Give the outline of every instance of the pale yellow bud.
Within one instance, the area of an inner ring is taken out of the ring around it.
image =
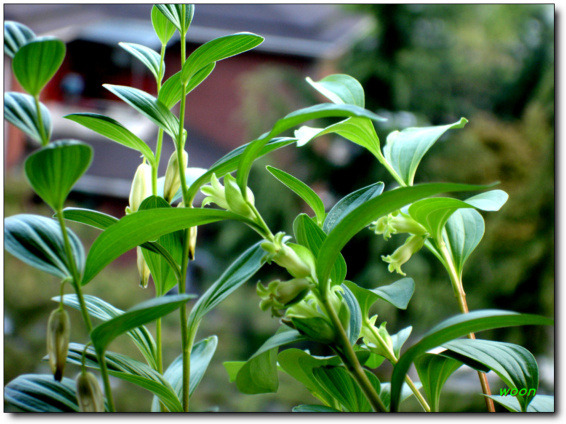
[[[138,246],[136,249],[137,257],[137,264],[138,270],[140,277],[140,287],[147,288],[149,281],[150,274],[150,270],[145,260],[143,255],[142,248]]]
[[[49,358],[50,367],[56,381],[61,381],[63,374],[66,361],[70,337],[70,320],[68,314],[64,309],[60,308],[53,311],[50,316],[48,321],[47,336],[47,350]]]
[[[76,377],[76,391],[80,412],[105,412],[104,403],[104,396],[96,378],[91,372],[83,371]]]
[[[132,184],[129,199],[129,207],[126,208],[126,214],[132,213],[137,211],[143,200],[150,196],[152,192],[151,184],[152,180],[152,175],[151,166],[143,162],[137,169]]]
[[[173,152],[169,160],[168,165],[166,171],[164,185],[164,197],[166,201],[171,202],[171,201],[179,189],[181,184],[180,172],[184,172],[187,167],[188,161],[188,156],[187,152],[183,150],[182,154],[183,158],[183,165],[180,170],[178,161],[178,157],[177,152]]]
[[[190,260],[194,260],[195,256],[196,245],[197,237],[197,231],[198,227],[194,226],[196,227],[191,227],[189,230],[189,258]]]

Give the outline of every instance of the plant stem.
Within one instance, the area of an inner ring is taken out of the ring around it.
[[[377,340],[381,348],[385,350],[388,355],[387,359],[394,365],[398,362],[398,359],[393,351],[387,344],[379,334],[376,329],[366,318],[366,322],[363,324],[370,328],[374,336]],[[407,384],[411,390],[418,401],[426,412],[431,412],[431,409],[426,400],[422,395],[418,389],[408,375],[404,377]]]
[[[92,324],[88,312],[82,291],[79,274],[76,265],[69,240],[68,234],[63,217],[63,212],[59,209],[56,213],[61,229],[64,242],[65,250],[69,266],[70,266],[73,280],[73,286],[76,292],[78,298],[83,319],[90,337],[92,330]],[[109,412],[114,412],[115,410],[104,353],[95,349],[104,386],[105,394],[108,402]]]
[[[370,382],[351,345],[345,330],[332,306],[328,300],[326,294],[322,294],[321,301],[338,334],[338,342],[340,346],[340,356],[346,368],[350,373],[364,393],[373,409],[377,412],[387,412],[386,408],[381,399]]]
[[[470,312],[466,301],[466,295],[463,286],[463,282],[461,276],[457,271],[444,240],[440,239],[435,241],[444,260],[444,264],[449,276],[461,313],[465,314]],[[482,389],[484,395],[491,395],[490,387],[485,373],[478,371],[478,375]],[[486,405],[489,412],[495,412],[495,408],[493,400],[489,397],[485,396]],[[476,338],[474,333],[468,334],[468,338],[472,339]]]

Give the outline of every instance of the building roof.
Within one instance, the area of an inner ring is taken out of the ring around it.
[[[266,52],[315,58],[330,57],[338,54],[362,32],[366,31],[371,22],[362,16],[345,10],[340,5],[318,4],[197,4],[195,16],[188,34],[188,40],[197,43],[202,43],[216,37],[240,31],[250,31],[263,36],[267,39],[258,49]],[[68,41],[79,38],[114,44],[120,41],[135,42],[157,48],[158,40],[153,31],[150,21],[151,4],[6,4],[4,8],[5,20],[13,20],[26,24],[39,34],[53,33]],[[116,24],[119,19],[121,24]]]

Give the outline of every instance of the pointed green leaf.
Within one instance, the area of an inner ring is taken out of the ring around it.
[[[413,185],[413,182],[417,167],[426,153],[443,134],[450,129],[457,128],[463,128],[468,121],[463,117],[459,121],[449,125],[415,128],[407,128],[401,131],[394,131],[387,136],[386,143],[383,150],[383,153],[387,161],[407,185]]]
[[[181,72],[177,72],[166,80],[159,92],[158,99],[170,109],[180,101],[182,97],[182,89],[180,79]],[[211,63],[211,64],[201,69],[192,76],[185,88],[185,95],[187,95],[202,83],[212,72],[215,67],[215,63]]]
[[[67,264],[67,259],[61,229],[59,223],[52,219],[40,216],[27,214],[21,214],[6,218],[4,222],[5,226],[5,249],[17,258],[34,267],[63,279],[73,276]],[[85,258],[82,244],[76,235],[68,228],[68,234],[72,252],[79,272],[83,271]]]
[[[103,323],[94,328],[91,333],[91,337],[94,347],[100,352],[105,351],[110,342],[118,336],[140,326],[153,321],[172,312],[191,299],[196,297],[195,295],[183,294],[169,296],[151,299],[138,304],[122,314]]]
[[[323,203],[319,196],[307,185],[292,175],[271,166],[267,166],[266,168],[273,176],[303,199],[307,204],[315,213],[319,227],[323,223],[325,216],[325,208]]]
[[[156,4],[155,7],[178,29],[181,34],[185,34],[187,31],[192,21],[194,14],[194,5],[190,4]]]
[[[267,142],[280,134],[298,125],[314,119],[331,118],[342,118],[356,116],[363,117],[378,121],[383,121],[386,119],[367,110],[354,105],[339,105],[325,103],[327,104],[319,104],[292,112],[276,122],[271,131],[262,135],[257,139],[249,143],[240,160],[237,178],[238,184],[243,191],[247,185],[247,181],[252,164],[257,158]]]
[[[151,163],[155,163],[155,158],[153,152],[146,143],[118,122],[111,118],[101,115],[93,113],[77,113],[64,116],[65,118],[75,122],[126,147],[133,149],[143,154]]]
[[[35,103],[33,97],[27,94],[12,92],[8,92],[4,94],[4,116],[6,120],[27,134],[34,140],[40,143],[47,141],[51,138],[52,130],[52,122],[50,113],[46,106],[40,103],[40,107],[43,126],[38,125],[39,120]],[[42,136],[42,131],[46,132]]]
[[[110,352],[104,354],[109,374],[113,376],[132,383],[149,391],[158,397],[171,412],[182,412],[183,410],[181,403],[175,392],[167,380],[156,371],[145,364],[121,354]],[[84,345],[75,343],[70,343],[67,362],[78,365],[82,365],[82,358],[84,349]],[[92,347],[87,347],[85,358],[85,365],[90,368],[100,369],[95,351]]]
[[[236,259],[224,272],[215,283],[210,286],[193,307],[189,315],[188,323],[189,329],[197,325],[204,316],[221,302],[229,295],[251,278],[263,265],[267,254],[260,246],[260,241],[249,248]]]
[[[131,330],[126,333],[132,340],[152,368],[157,369],[157,351],[156,344],[149,330],[144,326],[140,326]],[[124,312],[105,301],[92,295],[84,295],[84,300],[88,314],[92,317],[103,321],[107,321],[123,314]],[[62,302],[66,305],[80,311],[81,307],[78,297],[74,294],[68,294],[63,296]],[[55,302],[60,302],[60,296],[52,297]]]
[[[464,201],[469,204],[478,209],[485,211],[497,211],[505,204],[509,197],[507,193],[502,190],[492,190],[470,197]]]
[[[330,231],[322,246],[317,258],[317,273],[319,282],[327,282],[332,268],[341,250],[352,237],[380,217],[399,209],[420,199],[444,192],[459,191],[469,191],[485,189],[485,186],[481,186],[441,183],[439,184],[425,184],[412,187],[403,187],[382,194],[365,202],[350,212]]]
[[[153,5],[151,13],[151,19],[154,30],[163,45],[166,45],[171,38],[175,32],[175,27],[171,21],[166,17],[163,14],[156,5]]]
[[[18,22],[12,21],[4,21],[4,52],[12,59],[21,47],[31,41],[36,37],[33,31],[26,26]]]
[[[134,43],[120,42],[119,45],[125,50],[145,65],[155,77],[156,81],[160,81],[160,74],[165,74],[165,63],[161,63],[161,59],[160,54],[152,49],[142,45]]]
[[[379,299],[383,300],[400,309],[406,309],[409,302],[414,292],[415,284],[412,278],[404,278],[389,285],[379,287],[372,289],[366,289],[350,281],[343,282],[352,292],[360,304],[362,317],[368,316],[370,307]]]
[[[245,52],[254,48],[263,42],[263,37],[252,33],[243,32],[217,38],[202,45],[193,52],[187,59],[182,68],[181,75],[181,81],[186,85],[189,81],[197,72],[213,63]]]
[[[538,366],[535,358],[528,350],[520,346],[514,344],[487,340],[478,340],[463,339],[450,341],[442,346],[450,351],[469,359],[476,361],[495,372],[511,389],[516,389],[520,391],[525,389],[525,395],[516,395],[523,412],[525,412],[529,403],[533,398],[538,388],[539,380]],[[466,359],[459,359],[466,363]]]
[[[94,242],[87,257],[87,262],[82,284],[86,284],[106,266],[125,252],[150,240],[154,240],[163,235],[179,230],[227,219],[241,220],[251,226],[255,225],[242,217],[226,211],[210,209],[174,208],[168,209],[161,208],[139,211],[121,218],[119,222],[114,224],[104,231]]]
[[[347,329],[348,335],[349,340],[352,345],[355,345],[360,336],[362,325],[362,318],[361,309],[359,303],[354,295],[347,285],[342,284],[343,293],[343,297],[349,310],[350,315],[349,320],[349,325]]]
[[[191,396],[203,377],[213,357],[217,347],[218,341],[217,337],[213,335],[196,343],[192,348],[190,356],[190,368],[189,395]],[[182,355],[179,355],[171,364],[164,373],[163,377],[169,382],[179,399],[182,398],[183,385],[182,384],[183,369],[182,360]],[[154,398],[152,405],[152,412],[159,412],[159,402]]]
[[[41,91],[55,74],[61,65],[65,56],[65,44],[59,39],[52,37],[38,37],[21,46],[13,58],[12,66],[14,74],[18,81],[27,93],[33,96],[38,96]]]
[[[352,211],[366,202],[382,194],[385,185],[381,182],[377,182],[366,187],[354,191],[338,201],[329,212],[324,222],[323,229],[327,234],[339,224],[342,219]]]
[[[81,208],[74,208],[70,207],[63,210],[63,217],[68,220],[82,223],[99,229],[104,230],[115,223],[119,221],[119,219],[107,214],[93,210]]]
[[[323,413],[342,412],[338,410],[328,406],[320,405],[299,405],[292,408],[292,412],[307,413]]]
[[[293,226],[295,237],[298,243],[306,247],[312,252],[315,257],[317,256],[323,243],[327,236],[322,229],[315,224],[312,219],[305,214],[300,214],[294,221]],[[347,265],[342,255],[339,255],[337,260],[332,269],[330,276],[333,285],[340,285],[344,280],[347,273]]]
[[[6,385],[4,393],[5,403],[22,411],[27,412],[79,412],[79,408],[77,402],[74,380],[64,377],[61,382],[54,381],[53,375],[27,374],[23,374],[14,379]]]
[[[455,316],[443,321],[425,334],[421,340],[406,351],[400,358],[394,369],[391,381],[392,385],[392,396],[391,411],[397,411],[401,386],[405,376],[412,362],[419,356],[427,351],[457,338],[462,337],[470,333],[499,328],[523,325],[553,325],[553,320],[540,316],[497,310],[480,310]]]
[[[459,209],[451,215],[446,223],[444,236],[444,240],[451,253],[455,267],[460,276],[462,275],[464,264],[482,239],[485,229],[485,225],[484,220],[480,213],[473,209]]]
[[[158,99],[143,91],[135,88],[117,85],[105,84],[103,86],[118,97],[131,106],[169,134],[175,141],[178,137],[179,127],[179,122],[176,116],[172,114],[170,110],[162,103]]]
[[[342,74],[332,74],[316,82],[307,76],[306,80],[312,87],[331,101],[337,104],[349,104],[358,106],[364,109],[365,105],[365,97],[362,85],[354,78],[348,75]]]
[[[432,412],[439,412],[440,398],[441,391],[446,381],[456,370],[462,366],[462,362],[449,358],[433,354],[424,354],[415,360],[415,366],[421,382],[424,388]]]
[[[399,357],[401,353],[401,349],[404,344],[408,339],[412,331],[412,325],[401,330],[397,333],[391,336],[393,347],[394,352],[396,357]]]
[[[66,199],[73,186],[88,168],[92,159],[92,148],[88,145],[75,140],[59,140],[31,154],[25,161],[25,169],[26,175],[34,191],[55,211],[61,210]]]
[[[554,403],[554,396],[546,395],[536,395],[530,403],[527,408],[527,412],[544,412],[551,413],[555,412]],[[491,395],[492,396],[487,396],[503,406],[507,409],[512,412],[521,412],[521,407],[519,403],[515,397],[511,396]]]

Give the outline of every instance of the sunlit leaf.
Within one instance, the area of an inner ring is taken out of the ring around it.
[[[118,43],[121,47],[143,63],[150,71],[155,77],[156,81],[160,80],[160,74],[165,74],[165,64],[161,63],[161,59],[160,54],[149,48],[140,44],[132,43],[122,42]]]
[[[478,209],[485,211],[497,211],[505,204],[509,197],[507,193],[502,190],[492,190],[470,197],[464,201]]]
[[[162,13],[156,5],[153,5],[151,13],[151,19],[154,30],[163,45],[166,45],[173,35],[176,29],[172,22]]]
[[[88,145],[75,140],[59,140],[31,154],[25,161],[25,173],[34,191],[55,211],[61,210],[66,199],[73,186],[88,168],[92,159],[92,148]]]
[[[190,4],[156,4],[155,6],[180,32],[182,34],[186,33],[192,21],[194,14],[194,5]]]
[[[52,37],[38,37],[21,46],[13,58],[12,66],[14,74],[18,81],[27,93],[36,97],[55,74],[61,65],[65,56],[65,44],[59,39]]]
[[[348,75],[342,74],[332,74],[316,82],[307,76],[306,81],[320,93],[334,103],[339,104],[349,104],[361,107],[361,108],[365,107],[365,99],[364,90],[361,84],[354,78]]]
[[[442,234],[442,231],[447,221],[454,212],[460,209],[471,208],[472,206],[467,203],[453,198],[437,197],[420,200],[412,204],[408,209],[409,215],[419,223],[423,225],[433,239],[439,240]]]
[[[379,299],[383,300],[400,309],[406,309],[409,302],[414,292],[415,284],[412,278],[404,278],[392,284],[371,289],[364,288],[350,281],[343,282],[352,292],[360,304],[362,316],[368,316],[371,306]]]
[[[551,413],[555,412],[554,403],[554,396],[548,395],[536,395],[530,403],[528,407],[526,412],[542,412]],[[487,396],[506,408],[507,409],[512,412],[521,412],[521,406],[515,397],[511,396],[491,395],[492,396]]]
[[[52,129],[52,122],[50,113],[46,106],[40,103],[41,117],[43,123],[42,127],[38,124],[39,120],[35,103],[33,97],[27,94],[12,92],[8,92],[4,94],[4,116],[6,120],[27,134],[34,140],[45,145],[51,137]]]
[[[480,213],[473,209],[459,209],[451,215],[446,223],[444,237],[445,242],[451,252],[454,264],[460,276],[462,275],[464,264],[482,239],[485,229],[484,220]]]
[[[182,88],[180,80],[181,73],[177,72],[167,79],[161,88],[159,92],[158,98],[166,107],[170,109],[180,101],[182,97]],[[211,63],[210,65],[206,66],[195,73],[191,78],[185,88],[185,95],[187,95],[203,82],[215,68],[215,63]]]
[[[4,52],[12,59],[21,47],[31,41],[36,37],[33,31],[26,26],[18,22],[12,21],[4,21]]]

